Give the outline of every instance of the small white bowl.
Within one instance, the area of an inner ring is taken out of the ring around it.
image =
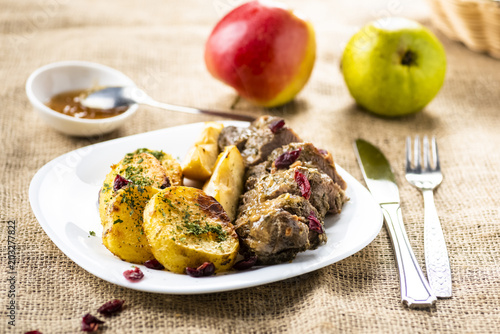
[[[124,74],[114,69],[100,64],[83,61],[64,61],[49,64],[42,67],[33,72],[29,77],[26,84],[26,93],[34,109],[43,121],[58,131],[68,135],[77,136],[95,136],[111,132],[127,121],[137,110],[137,104],[130,106],[128,110],[119,115],[102,119],[82,119],[62,114],[53,110],[45,105],[54,95],[67,91],[91,88],[96,85],[105,86],[135,86],[134,82]]]

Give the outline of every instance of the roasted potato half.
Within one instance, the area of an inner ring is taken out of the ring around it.
[[[216,272],[229,270],[234,264],[239,248],[238,238],[228,217],[222,206],[212,197],[207,195],[199,189],[180,186],[174,186],[163,190],[154,195],[148,203],[144,211],[144,218],[143,227],[154,257],[167,269],[175,273],[185,273],[186,267],[197,267],[206,262],[210,262],[214,264]]]
[[[237,211],[239,198],[243,191],[245,168],[244,161],[237,147],[233,145],[229,146],[226,146],[223,152],[218,157],[215,165],[213,174],[203,187],[203,190],[207,195],[212,196],[220,203],[227,213],[231,221],[234,221]]]
[[[206,122],[199,138],[190,149],[184,159],[182,165],[182,171],[185,177],[195,180],[206,181],[211,176],[215,162],[219,153],[218,144],[218,138],[223,128],[223,124],[215,122]]]
[[[182,173],[180,165],[172,156],[161,151],[156,151],[142,148],[128,154],[117,164],[111,166],[111,170],[106,177],[99,194],[99,212],[103,229],[103,243],[113,254],[126,261],[141,264],[153,258],[149,245],[142,229],[143,211],[146,204],[153,195],[161,189],[169,186],[182,184]],[[118,175],[122,176],[121,180],[115,181]]]
[[[111,166],[111,170],[107,175],[105,179],[99,195],[99,209],[101,221],[103,224],[106,219],[106,210],[110,202],[115,195],[114,185],[114,181],[117,175],[119,175],[137,185],[144,186],[151,186],[161,188],[164,184],[166,185],[167,176],[163,167],[159,160],[154,156],[145,152],[138,153],[134,152],[133,153],[129,153],[117,164]]]
[[[115,194],[113,187],[116,176],[120,175],[136,185],[143,186],[151,186],[159,189],[174,185],[182,185],[182,171],[180,165],[175,158],[168,154],[161,151],[156,151],[142,148],[130,153],[126,154],[124,158],[117,164],[111,166],[111,171],[107,174],[99,194],[99,210],[101,221],[103,224],[106,219],[106,211],[109,203]]]
[[[146,149],[146,148],[135,150],[135,154],[144,152],[152,155],[156,157],[164,168],[164,170],[168,178],[166,182],[170,184],[169,186],[176,186],[183,185],[183,179],[182,168],[179,162],[171,155],[162,151],[158,151]]]
[[[103,244],[114,254],[124,261],[141,264],[154,258],[149,245],[142,226],[144,208],[153,195],[157,193],[159,189],[150,186],[142,187],[130,183],[117,191],[111,199],[105,213],[105,220],[103,220]]]

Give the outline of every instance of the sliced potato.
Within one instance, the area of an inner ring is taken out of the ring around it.
[[[118,164],[111,166],[111,170],[106,177],[99,194],[99,211],[102,225],[106,221],[107,209],[111,200],[115,196],[115,192],[113,188],[115,179],[117,175],[120,175],[126,179],[132,181],[134,184],[142,186],[153,186],[160,188],[165,181],[167,176],[161,163],[153,155],[144,152],[140,153],[134,153],[136,152],[127,154]]]
[[[107,175],[99,192],[99,213],[102,225],[104,225],[106,218],[106,210],[109,204],[112,199],[114,192],[113,188],[114,180],[117,175],[116,165],[111,165],[111,171]]]
[[[218,144],[218,138],[223,128],[223,124],[215,122],[206,122],[203,130],[198,140],[195,142],[194,146],[190,148],[182,164],[182,171],[185,177],[195,180],[204,181],[211,176],[215,162],[219,153]]]
[[[178,186],[183,184],[183,179],[182,168],[179,162],[171,155],[162,151],[158,151],[146,149],[147,148],[143,148],[135,151],[134,153],[141,153],[143,152],[148,153],[154,156],[158,159],[161,164],[164,168],[164,170],[169,180],[170,185],[174,186]]]
[[[141,264],[154,258],[143,229],[142,224],[144,208],[152,196],[160,190],[151,186],[141,187],[131,183],[117,191],[110,201],[105,213],[105,220],[103,220],[103,244],[114,254],[124,261]]]
[[[117,166],[117,173],[126,179],[131,181],[136,185],[145,187],[148,186],[152,186],[157,188],[161,188],[165,186],[167,175],[164,168],[159,160],[151,154],[146,152],[127,154]]]
[[[165,169],[165,172],[170,180],[170,186],[179,186],[183,185],[183,177],[182,168],[179,162],[173,157],[170,154],[164,153],[160,160],[161,163]]]
[[[106,210],[115,193],[113,189],[114,180],[118,174],[137,185],[144,186],[152,186],[159,189],[173,185],[182,185],[182,171],[180,165],[175,158],[168,154],[161,151],[156,151],[142,148],[128,154],[117,164],[111,166],[111,170],[106,177],[99,194],[99,210],[101,221],[103,224],[106,219]]]
[[[149,245],[142,229],[143,211],[146,204],[152,196],[162,188],[169,186],[182,184],[182,173],[180,165],[172,156],[161,151],[155,151],[147,149],[140,149],[128,154],[117,164],[111,166],[111,170],[106,177],[99,195],[99,212],[103,229],[103,244],[115,255],[126,261],[136,263],[142,263],[153,258]],[[113,189],[117,174],[131,182],[123,188],[118,190]]]
[[[208,195],[212,196],[220,203],[227,213],[231,221],[235,219],[239,201],[239,198],[243,191],[245,168],[244,161],[237,147],[233,145],[229,146],[226,146],[223,152],[218,157],[214,169],[213,174],[203,187],[204,192]]]
[[[223,208],[213,197],[206,195],[203,191],[194,188],[179,186],[175,186],[164,189],[153,196],[145,207],[143,227],[154,257],[167,269],[176,273],[185,273],[186,267],[197,267],[206,262],[210,262],[214,264],[216,272],[224,271],[230,269],[234,263],[238,252],[239,246],[238,238],[233,226]]]

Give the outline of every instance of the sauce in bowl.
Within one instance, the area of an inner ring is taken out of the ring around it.
[[[64,92],[54,95],[46,105],[53,110],[63,114],[77,118],[92,119],[101,119],[116,116],[124,112],[129,108],[126,106],[118,107],[110,109],[103,109],[87,108],[81,104],[81,100],[85,98],[92,90],[86,89],[82,90],[73,90]]]

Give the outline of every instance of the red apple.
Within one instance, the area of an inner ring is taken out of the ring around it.
[[[210,73],[216,78],[234,88],[241,96],[258,105],[269,107],[280,105],[289,102],[301,90],[308,80],[314,65],[316,49],[315,34],[311,24],[292,10],[279,3],[263,1],[251,1],[236,8],[230,12],[218,22],[208,39],[205,48],[205,63]]]

